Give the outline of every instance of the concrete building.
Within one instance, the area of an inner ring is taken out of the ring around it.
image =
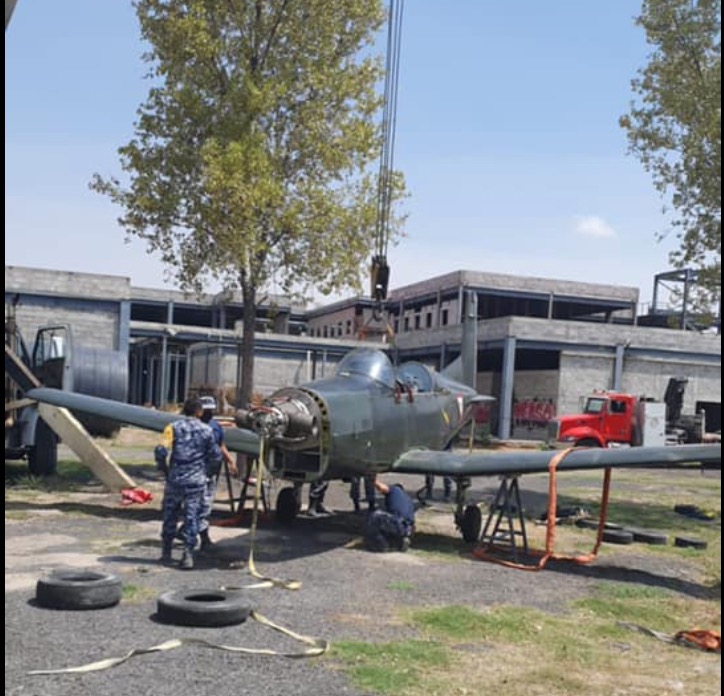
[[[594,389],[617,389],[661,399],[670,376],[687,376],[684,412],[706,411],[709,430],[721,428],[721,348],[719,335],[646,326],[638,315],[639,292],[637,288],[467,271],[458,271],[391,291],[383,318],[369,298],[356,297],[310,311],[278,297],[262,304],[257,313],[256,389],[263,394],[279,386],[304,382],[326,374],[346,352],[363,341],[374,341],[393,351],[399,359],[417,359],[439,370],[459,355],[464,292],[474,290],[478,299],[478,391],[496,396],[491,423],[493,433],[501,437],[542,437],[546,420],[556,414],[578,410],[581,398]],[[161,404],[180,401],[189,388],[211,390],[232,401],[239,368],[240,322],[243,306],[236,296],[190,298],[178,292],[133,288],[127,278],[6,267],[6,306],[16,295],[18,323],[29,333],[42,323],[64,320],[72,324],[78,341],[99,342],[129,352],[131,402]]]

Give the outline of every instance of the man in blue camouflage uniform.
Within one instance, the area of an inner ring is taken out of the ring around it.
[[[207,484],[199,520],[200,551],[210,551],[214,545],[209,535],[209,523],[217,490],[222,461],[218,460],[216,467],[213,462],[207,469]],[[229,474],[234,477],[238,475],[236,463],[225,444],[223,426],[213,417],[216,410],[216,400],[209,396],[204,396],[200,398],[203,408],[202,421],[210,426],[214,434],[215,440],[220,449],[223,460],[226,462]]]
[[[377,509],[371,512],[367,519],[365,531],[365,545],[369,550],[381,552],[391,550],[408,551],[415,524],[415,509],[413,501],[400,483],[389,486],[376,478],[374,482],[375,489],[385,496],[385,509]]]
[[[166,475],[163,504],[162,547],[162,562],[170,562],[172,558],[172,545],[176,532],[178,519],[183,514],[185,547],[180,567],[184,569],[192,569],[194,564],[193,553],[197,540],[200,516],[207,484],[207,471],[209,466],[215,466],[222,456],[211,428],[200,420],[203,410],[201,401],[196,397],[185,400],[182,412],[184,417],[167,426],[163,432],[162,441],[155,451],[155,458],[158,466]]]

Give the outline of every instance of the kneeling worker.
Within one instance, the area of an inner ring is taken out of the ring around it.
[[[368,549],[374,551],[384,551],[393,550],[406,551],[409,547],[415,524],[415,508],[414,503],[401,484],[388,485],[376,478],[374,482],[375,489],[384,495],[384,509],[376,509],[368,516],[365,531],[365,544]]]

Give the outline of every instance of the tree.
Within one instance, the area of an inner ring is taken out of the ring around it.
[[[374,248],[378,191],[372,164],[380,153],[382,128],[377,116],[383,101],[377,88],[383,72],[381,58],[374,54],[373,42],[386,17],[380,0],[235,0],[136,0],[134,5],[148,50],[144,56],[152,83],[146,101],[139,109],[133,140],[117,150],[126,181],[94,175],[90,187],[107,196],[124,210],[119,222],[127,234],[146,241],[149,252],[158,254],[182,290],[200,292],[204,282],[213,277],[227,288],[240,288],[243,302],[243,329],[241,398],[248,403],[253,387],[254,335],[257,302],[272,277],[292,297],[300,297],[314,285],[324,294],[347,288],[359,290],[361,269]],[[393,173],[396,201],[405,189],[400,174]],[[396,218],[390,235],[395,238],[400,220]]]
[[[663,194],[668,194],[675,216],[672,222],[681,246],[669,255],[674,268],[696,268],[709,307],[721,296],[721,0],[644,0],[641,14],[635,22],[645,30],[647,41],[653,48],[646,65],[632,82],[632,87],[639,100],[631,104],[631,112],[620,119],[621,126],[627,131],[630,149],[652,175],[655,186]]]

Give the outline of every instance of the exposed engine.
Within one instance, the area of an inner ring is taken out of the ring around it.
[[[275,445],[290,449],[305,449],[319,446],[320,424],[320,415],[318,406],[312,394],[298,389],[290,388],[278,391],[266,400],[262,405],[246,410],[238,410],[236,414],[236,422],[239,427],[250,429],[268,438]]]

